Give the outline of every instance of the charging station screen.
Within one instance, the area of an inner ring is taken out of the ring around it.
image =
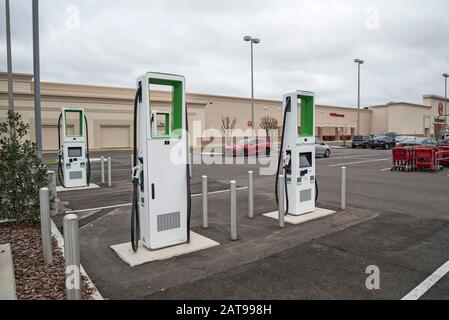
[[[73,148],[68,148],[68,157],[72,158],[75,157],[81,157],[82,155],[82,148],[80,147],[75,147]]]
[[[312,153],[301,153],[300,156],[300,168],[307,168],[312,167]]]

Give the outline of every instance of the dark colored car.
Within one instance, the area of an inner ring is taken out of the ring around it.
[[[388,149],[393,148],[396,146],[396,142],[394,137],[392,136],[375,136],[369,145],[371,149],[379,148]]]
[[[438,139],[427,138],[415,137],[411,137],[407,139],[399,142],[398,144],[397,142],[397,146],[402,147],[437,147],[439,144],[437,140]]]
[[[422,145],[422,144],[424,140],[423,138],[415,137],[409,137],[406,139],[400,140],[397,144],[398,147],[411,147],[418,146]]]
[[[381,133],[374,135],[377,136],[385,136],[390,137],[394,139],[399,135],[395,132],[381,132]]]
[[[425,138],[427,139],[424,139],[421,145],[427,147],[438,147],[439,145],[439,143],[437,139]]]
[[[372,138],[369,136],[354,136],[352,143],[352,148],[367,148],[370,144]]]
[[[234,157],[254,155],[270,155],[271,151],[271,147],[270,143],[263,139],[249,138],[251,139],[245,139],[238,142],[237,144],[226,147],[225,151],[225,155]]]

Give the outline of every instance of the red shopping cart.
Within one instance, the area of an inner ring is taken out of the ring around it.
[[[435,172],[439,170],[439,167],[437,159],[437,150],[439,149],[432,147],[428,147],[430,148],[416,148],[415,150],[416,168],[421,171],[428,170],[435,171]]]
[[[404,171],[408,172],[416,170],[415,169],[415,149],[410,147],[398,147],[393,149],[393,164],[392,171]]]

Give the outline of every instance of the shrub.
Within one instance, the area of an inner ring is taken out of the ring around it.
[[[37,146],[26,138],[29,130],[29,126],[23,122],[21,116],[17,113],[9,111],[7,120],[0,124],[0,220],[11,220],[22,223],[28,223],[35,224],[40,220],[39,203],[39,189],[47,185],[47,177],[46,168],[37,155]]]

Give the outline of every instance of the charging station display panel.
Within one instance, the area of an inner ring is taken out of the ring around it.
[[[308,152],[310,153],[300,153],[300,168],[308,168],[312,167],[312,153]]]
[[[82,157],[82,148],[80,147],[69,147],[68,150],[68,157],[71,158],[77,158]]]

